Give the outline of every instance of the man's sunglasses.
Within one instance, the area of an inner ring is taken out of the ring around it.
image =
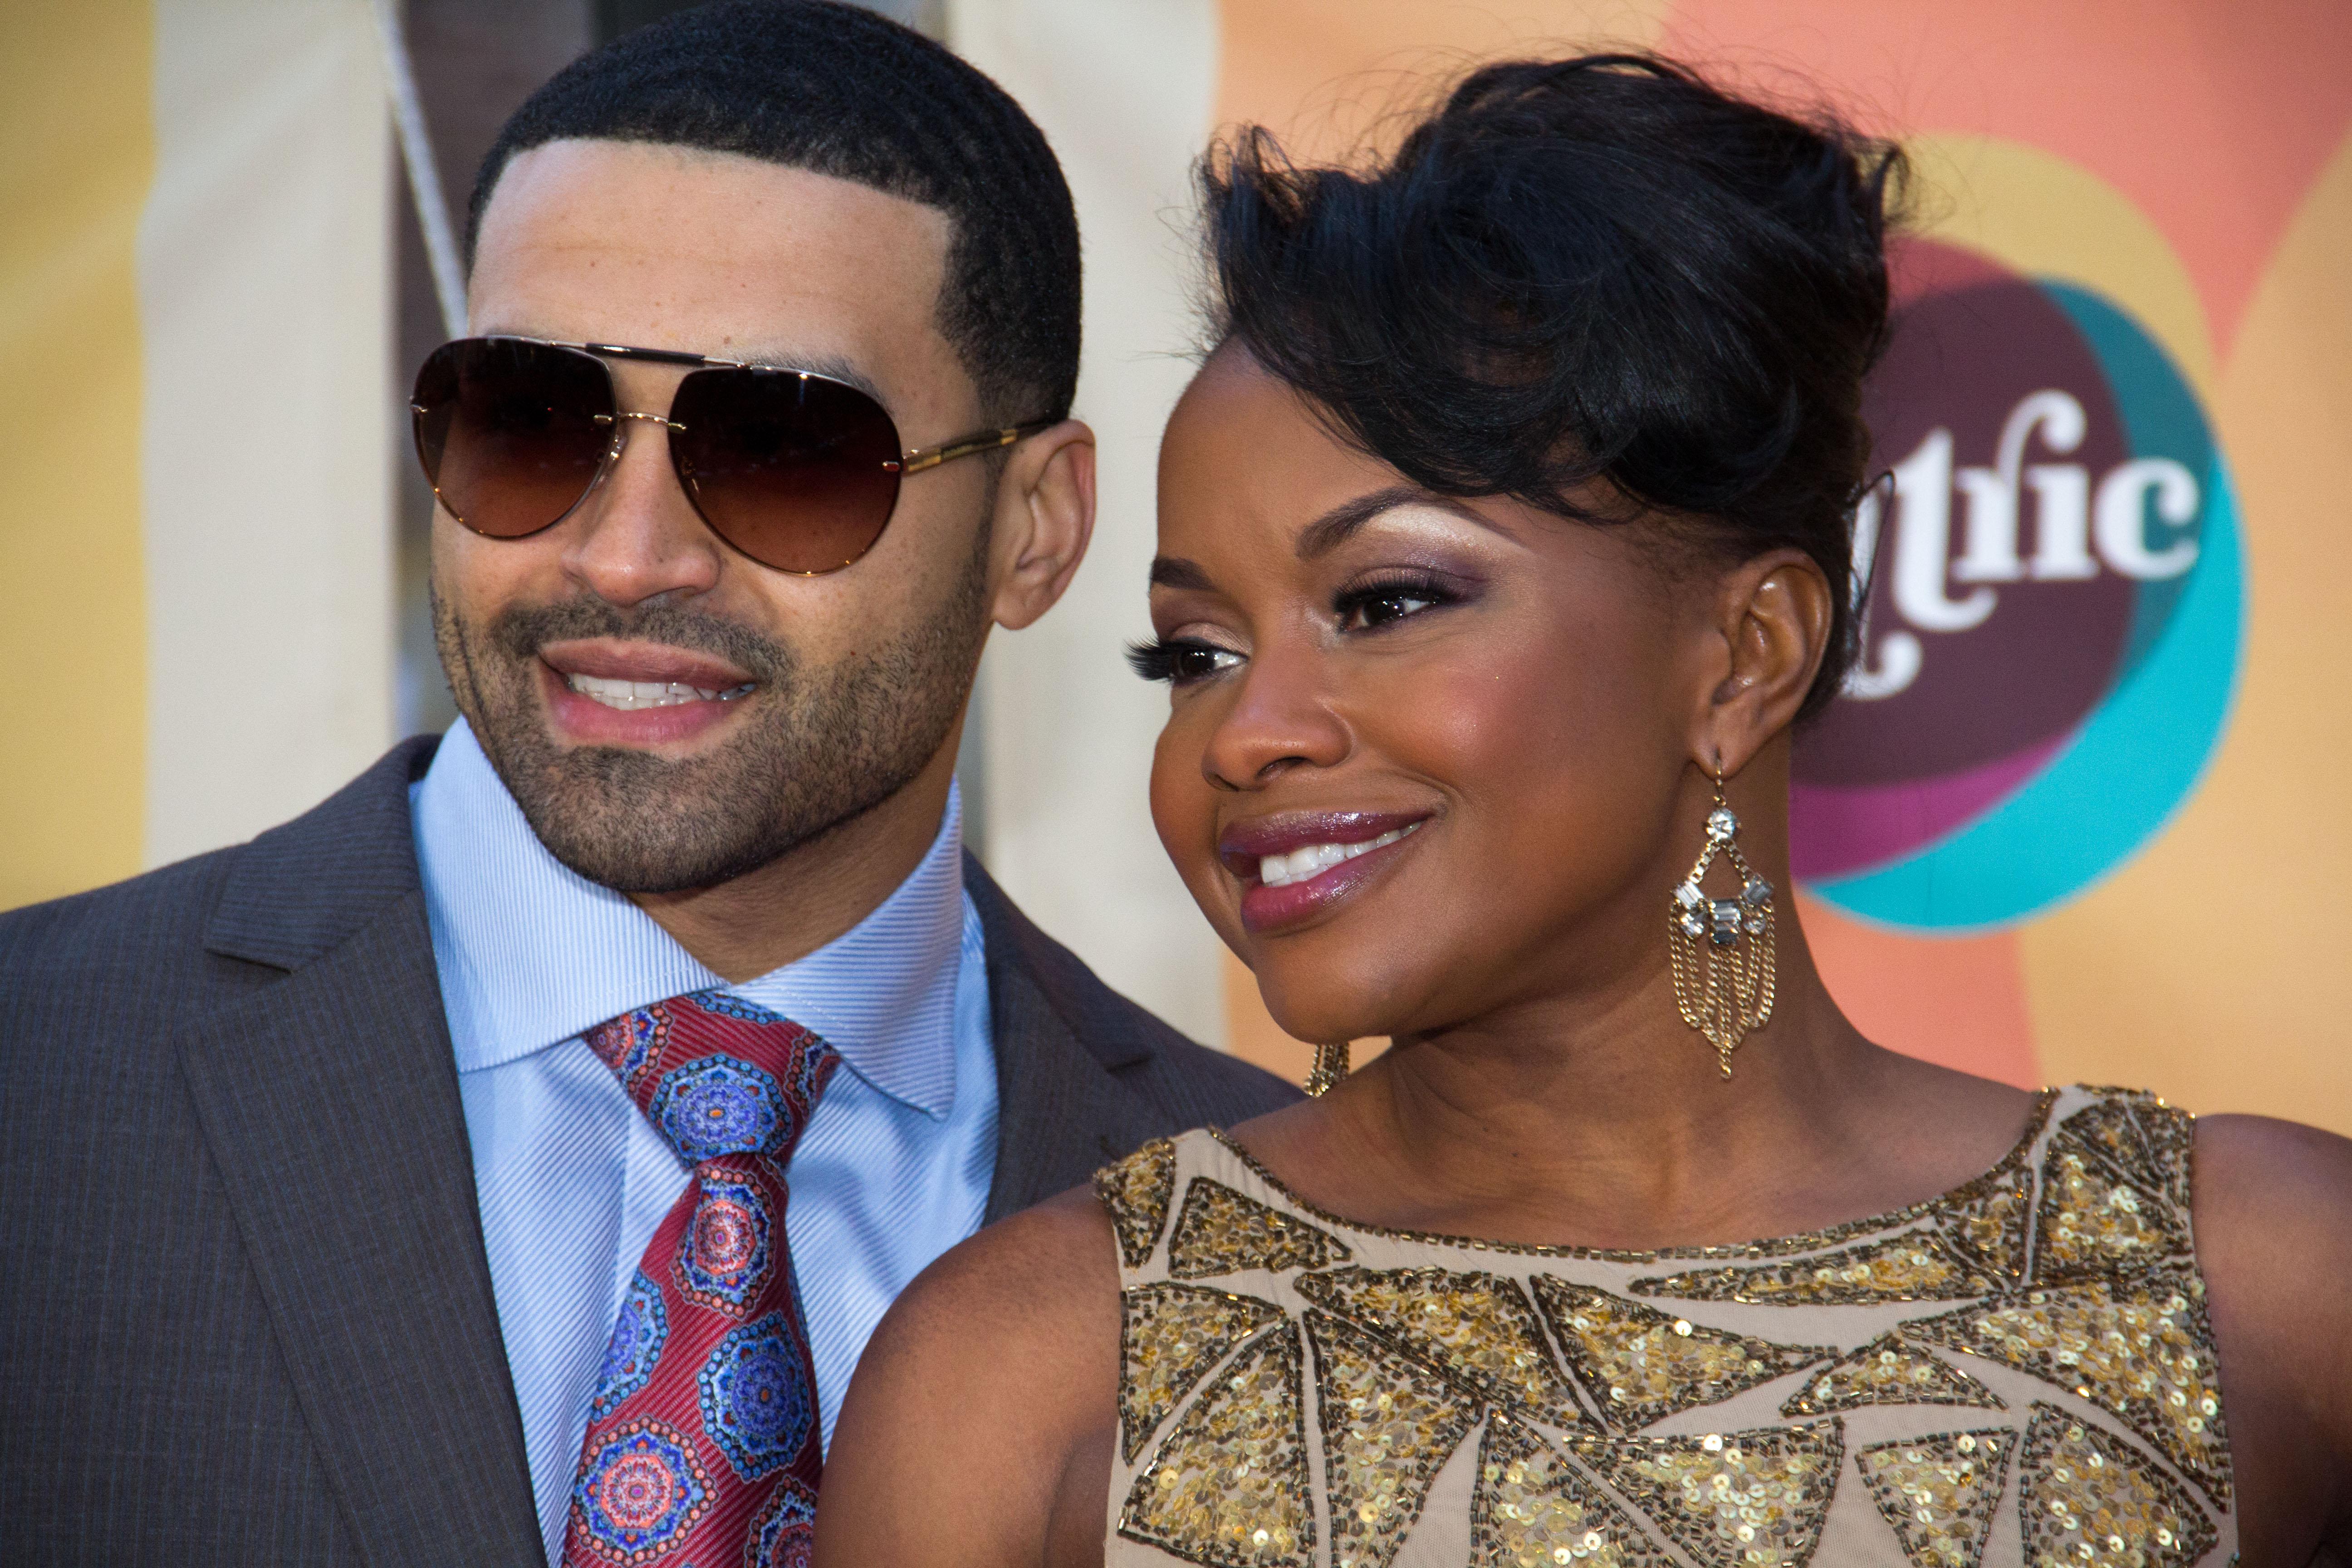
[[[958,458],[1006,447],[1055,423],[1040,420],[975,433],[938,446],[907,451],[887,412],[867,392],[822,374],[654,349],[492,336],[454,340],[433,352],[419,372],[412,401],[415,442],[426,478],[442,505],[466,528],[490,538],[519,539],[555,525],[589,496],[622,452],[627,419],[649,420],[666,426],[672,465],[694,510],[721,540],[755,562],[785,572],[816,575],[851,565],[875,544],[892,515],[903,478]],[[694,367],[678,384],[667,416],[622,409],[607,361],[613,358]]]

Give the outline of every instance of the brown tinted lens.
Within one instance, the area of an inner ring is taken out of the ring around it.
[[[828,573],[857,560],[883,532],[898,497],[898,434],[885,410],[868,395],[842,383],[794,372],[746,369],[695,371],[681,382],[671,410],[671,451],[679,478],[706,521],[728,542],[761,564],[795,573]]]
[[[601,362],[583,353],[512,339],[478,338],[455,341],[435,351],[420,371],[413,399],[415,442],[424,470],[443,505],[464,525],[479,533],[508,539],[533,533],[561,520],[586,495],[613,441],[614,405],[611,379]]]

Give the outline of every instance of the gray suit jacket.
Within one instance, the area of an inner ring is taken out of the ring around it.
[[[0,1560],[11,1564],[541,1564],[544,1560],[481,1237],[468,1147],[412,840],[407,794],[435,742],[410,741],[317,809],[250,842],[102,890],[0,916]],[[1110,990],[1021,915],[973,861],[965,875],[985,929],[1002,1111],[991,1219],[1054,1194],[1153,1135],[1273,1110],[1296,1095],[1269,1075],[1192,1044]]]

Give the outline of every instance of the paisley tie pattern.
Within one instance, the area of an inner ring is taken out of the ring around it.
[[[624,1015],[590,1031],[586,1039],[649,1121],[695,1172],[687,1190],[654,1234],[622,1303],[603,1368],[573,1486],[562,1568],[689,1563],[803,1568],[809,1558],[823,1452],[813,1362],[785,1237],[786,1165],[840,1058],[822,1038],[788,1020],[715,990],[687,994]]]

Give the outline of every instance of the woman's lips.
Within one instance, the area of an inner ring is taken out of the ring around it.
[[[1292,814],[1230,827],[1219,841],[1220,858],[1243,885],[1240,911],[1244,926],[1255,933],[1293,925],[1349,896],[1396,860],[1428,814]]]

